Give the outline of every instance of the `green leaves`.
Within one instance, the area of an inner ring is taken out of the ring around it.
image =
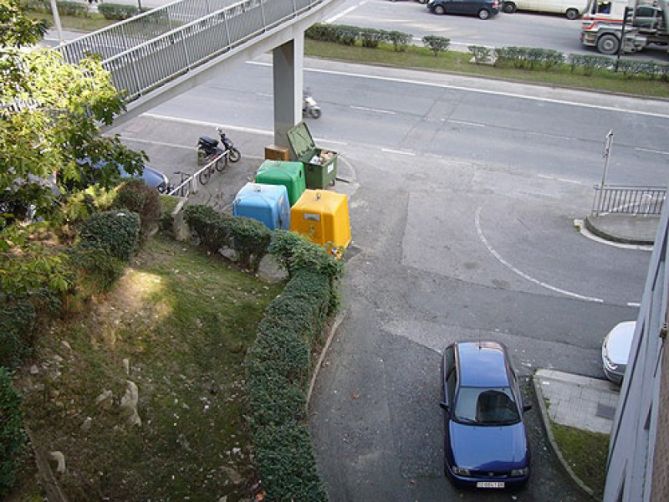
[[[17,392],[13,389],[10,374],[5,368],[0,367],[0,497],[7,495],[14,484],[16,468],[16,456],[26,442],[25,434],[22,428],[21,399]]]
[[[22,14],[18,0],[0,0],[0,47],[19,47],[32,45],[41,39],[46,32],[47,28],[46,22],[42,20],[33,20],[27,17]]]

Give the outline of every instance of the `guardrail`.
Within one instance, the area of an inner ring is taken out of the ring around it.
[[[660,215],[666,197],[667,187],[651,186],[644,187],[636,186],[594,186],[595,192],[592,211],[592,215],[611,214],[652,215]]]
[[[170,190],[166,195],[177,196],[188,198],[192,192],[194,195],[198,191],[200,183],[198,181],[200,174],[207,170],[211,170],[216,171],[216,164],[223,158],[227,156],[227,151],[226,151],[205,164],[202,168],[196,171],[196,172],[180,182],[180,184]]]
[[[88,54],[97,53],[103,56],[103,65],[110,73],[115,87],[125,93],[124,100],[129,102],[182,74],[235,47],[328,0],[244,0],[231,4],[226,0],[181,0],[65,44],[59,48],[65,59],[72,63],[77,63]]]

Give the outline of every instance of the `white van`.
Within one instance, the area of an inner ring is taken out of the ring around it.
[[[522,10],[564,14],[568,19],[573,20],[577,18],[584,13],[588,5],[588,0],[503,0],[503,11],[506,13],[512,13],[518,10]]]

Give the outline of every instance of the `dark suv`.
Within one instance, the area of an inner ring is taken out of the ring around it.
[[[475,15],[484,20],[499,13],[501,9],[501,0],[430,0],[427,5],[429,10],[435,14],[460,14]]]

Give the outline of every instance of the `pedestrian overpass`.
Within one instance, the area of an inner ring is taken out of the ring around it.
[[[310,26],[332,15],[343,0],[178,0],[63,44],[58,48],[67,62],[76,63],[88,55],[99,54],[103,65],[110,73],[115,86],[123,95],[127,110],[115,122],[127,120],[207,80],[216,79],[227,64],[253,59],[271,50],[273,54],[274,124],[275,144],[287,146],[286,131],[301,120],[303,71],[304,31]]]

